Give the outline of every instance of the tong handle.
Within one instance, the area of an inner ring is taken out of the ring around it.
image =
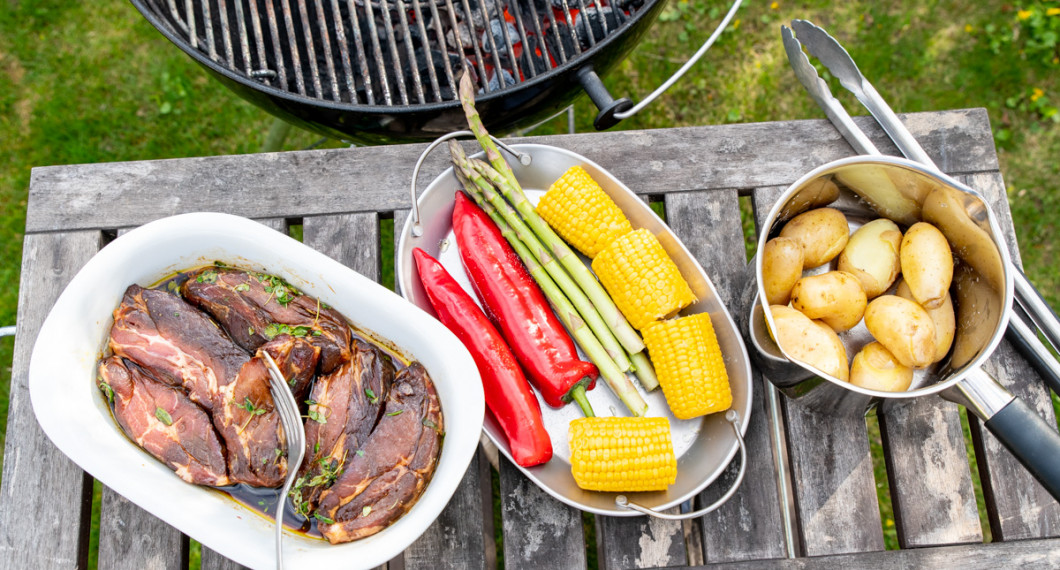
[[[1060,352],[1060,319],[1021,270],[1013,265],[1011,269],[1014,276],[1015,298],[1034,324],[1042,333],[1055,352]]]

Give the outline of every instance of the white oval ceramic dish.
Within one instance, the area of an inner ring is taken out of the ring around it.
[[[751,371],[747,352],[739,331],[706,273],[669,227],[633,192],[603,168],[582,156],[558,147],[533,144],[516,144],[511,147],[532,156],[530,166],[509,161],[527,196],[534,202],[571,166],[580,165],[593,177],[625,213],[635,228],[647,228],[657,236],[698,298],[698,302],[682,311],[682,315],[706,312],[710,314],[721,346],[733,394],[732,408],[740,414],[742,430],[745,434],[752,403]],[[678,420],[671,414],[660,389],[647,394],[636,383],[649,405],[648,416],[666,416],[670,420],[675,451],[678,457],[678,479],[666,492],[628,493],[630,500],[654,510],[663,510],[680,504],[703,490],[720,475],[736,454],[739,444],[731,426],[720,413],[692,420]],[[398,249],[397,278],[402,295],[426,311],[433,311],[416,274],[411,252],[416,246],[436,257],[474,298],[473,292],[463,270],[451,226],[453,195],[460,186],[450,168],[437,177],[423,192],[417,200],[423,231],[420,237],[412,236],[412,216],[408,219],[401,233]],[[585,491],[576,486],[570,471],[567,429],[569,422],[582,414],[577,407],[570,405],[557,409],[548,407],[539,396],[546,427],[552,439],[554,458],[546,464],[530,468],[520,468],[530,479],[555,498],[579,509],[610,516],[640,516],[639,512],[616,506],[616,494]],[[601,379],[587,395],[597,415],[628,415],[628,411]],[[483,430],[507,458],[511,457],[502,433],[488,415]]]
[[[30,397],[39,422],[56,446],[93,477],[194,539],[241,564],[256,568],[275,568],[273,522],[214,489],[184,483],[172,471],[130,441],[119,428],[95,383],[96,369],[112,324],[112,314],[129,284],[148,286],[176,271],[219,261],[226,264],[276,274],[301,290],[332,306],[358,327],[387,340],[401,352],[423,364],[434,381],[442,404],[446,432],[437,470],[421,497],[407,514],[378,534],[339,546],[290,532],[284,535],[285,568],[325,568],[374,567],[394,557],[419,537],[438,516],[460,483],[478,443],[484,411],[484,402],[475,362],[457,338],[431,316],[385,288],[294,239],[245,218],[215,213],[194,213],[165,218],[135,229],[103,248],[72,280],[47,317],[34,348],[29,371]]]

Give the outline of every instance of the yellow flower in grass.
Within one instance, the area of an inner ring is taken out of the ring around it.
[[[963,30],[967,33],[973,33],[974,29],[974,27],[970,24],[966,24]]]
[[[774,1],[770,5],[770,9],[773,10],[778,10],[779,6],[779,3]]]
[[[1046,15],[1049,16],[1060,16],[1060,8],[1056,7],[1052,8],[1048,8],[1046,11]]]
[[[1029,19],[1032,14],[1033,13],[1029,10],[1019,10],[1017,13],[1017,18],[1022,21]]]
[[[1032,92],[1030,96],[1031,102],[1035,102],[1039,99],[1044,95],[1044,91],[1042,89],[1035,87]]]

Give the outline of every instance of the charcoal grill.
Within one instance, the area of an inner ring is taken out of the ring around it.
[[[666,0],[130,0],[146,19],[170,40],[238,95],[284,120],[332,138],[371,144],[435,138],[465,124],[455,92],[461,73],[471,73],[479,93],[475,102],[489,130],[503,134],[530,124],[567,106],[583,89],[600,109],[595,122],[598,129],[608,128],[636,110],[628,98],[613,99],[599,78],[625,57],[654,21]],[[681,72],[702,54],[735,12],[737,1],[709,41]]]

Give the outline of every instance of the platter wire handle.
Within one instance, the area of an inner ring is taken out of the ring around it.
[[[731,409],[726,412],[725,418],[733,428],[737,440],[741,458],[741,463],[737,478],[726,494],[711,505],[699,510],[685,513],[673,514],[656,511],[630,501],[625,495],[619,495],[615,497],[615,504],[621,508],[635,510],[643,514],[666,520],[683,520],[701,517],[721,507],[732,497],[739,488],[746,472],[747,454],[744,441],[742,437],[739,419],[739,414],[735,409]]]
[[[415,165],[412,175],[410,194],[410,199],[413,223],[411,231],[413,237],[421,237],[423,232],[418,209],[417,192],[417,184],[419,171],[427,155],[438,146],[451,139],[462,137],[474,137],[474,133],[468,130],[450,132],[430,143],[420,156]],[[531,154],[515,150],[495,137],[489,136],[500,148],[518,159],[523,166],[530,166],[532,159]]]

